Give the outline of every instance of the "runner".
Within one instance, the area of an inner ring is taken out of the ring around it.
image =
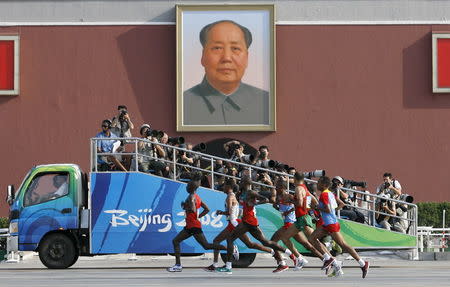
[[[365,278],[369,269],[369,262],[361,259],[355,250],[346,243],[340,232],[340,227],[334,210],[340,208],[345,205],[340,199],[335,197],[333,193],[328,189],[331,185],[331,181],[327,176],[322,176],[319,180],[317,186],[320,195],[318,209],[321,214],[321,218],[322,222],[312,234],[310,238],[311,243],[317,248],[320,248],[319,241],[320,239],[329,234],[335,242],[351,255],[360,265],[362,272],[362,278]],[[337,264],[335,271],[337,276],[343,274],[340,266]]]
[[[294,175],[295,192],[294,196],[289,195],[284,197],[294,203],[293,212],[295,209],[295,216],[296,218],[293,224],[290,224],[286,230],[282,232],[280,238],[296,256],[294,263],[295,267],[294,270],[300,270],[309,262],[304,258],[298,255],[291,249],[290,245],[295,248],[289,239],[293,238],[312,253],[323,260],[323,264],[322,269],[328,270],[331,265],[336,263],[334,259],[330,255],[324,245],[320,243],[320,251],[315,248],[307,239],[312,233],[314,231],[314,227],[311,216],[309,214],[309,209],[311,205],[317,205],[317,200],[308,190],[304,182],[304,176],[297,172]],[[281,272],[289,268],[285,265],[282,264],[285,262],[280,262],[277,268],[273,272]],[[279,257],[280,255],[276,253],[275,258]],[[285,191],[286,187],[283,186]]]
[[[274,202],[273,207],[281,212],[284,221],[284,225],[277,230],[272,236],[271,241],[278,242],[280,239],[292,253],[290,257],[294,262],[294,265],[297,266],[297,262],[301,260],[307,262],[305,258],[304,260],[301,255],[290,240],[288,237],[283,236],[296,220],[294,211],[295,211],[294,205],[291,203],[294,197],[287,192],[287,181],[282,178],[279,178],[276,184],[276,193],[272,201]],[[278,267],[272,273],[277,273],[282,272],[288,269],[286,262],[281,258],[280,252],[276,251],[274,256],[277,261]]]
[[[225,206],[225,211],[217,211],[217,214],[227,215],[228,222],[228,226],[220,233],[214,239],[213,243],[218,244],[228,238],[235,228],[242,220],[238,219],[239,213],[239,204],[234,192],[233,186],[235,186],[234,180],[228,179],[224,186],[224,191],[227,195]],[[247,234],[244,234],[238,238],[250,249],[257,249],[265,252],[272,253],[272,249],[251,241]],[[219,254],[219,250],[214,250],[214,258],[213,264],[203,269],[208,272],[214,272],[218,267]],[[239,257],[234,254],[238,254],[237,248],[234,248],[233,255],[237,261]]]
[[[225,272],[231,275],[232,269],[231,257],[233,249],[233,242],[242,235],[248,232],[256,239],[261,242],[264,246],[272,248],[274,250],[278,250],[283,252],[289,256],[293,253],[288,249],[284,248],[272,241],[267,240],[259,227],[255,208],[256,205],[260,204],[269,203],[268,199],[249,189],[251,185],[251,180],[247,178],[242,179],[244,189],[242,194],[243,202],[243,215],[242,222],[238,224],[231,234],[227,239],[227,260],[226,265],[227,266],[215,269],[219,272]]]
[[[185,211],[186,217],[186,225],[184,229],[179,232],[173,240],[174,252],[175,252],[176,262],[172,267],[167,268],[167,271],[172,272],[182,272],[182,267],[180,257],[180,243],[185,240],[193,236],[198,243],[206,250],[212,249],[223,250],[227,250],[227,248],[222,245],[208,243],[204,235],[201,227],[201,223],[198,219],[206,215],[209,211],[208,207],[200,198],[196,193],[196,191],[199,186],[199,181],[191,181],[186,185],[186,190],[189,194],[186,200],[180,204]],[[198,216],[197,211],[201,206],[203,210]]]

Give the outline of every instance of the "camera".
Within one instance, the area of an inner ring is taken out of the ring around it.
[[[123,109],[124,110],[121,110],[119,117],[119,121],[124,121],[124,116],[128,114],[127,110]]]
[[[145,135],[145,137],[151,137],[152,135],[152,130],[148,129],[147,128]]]
[[[241,157],[241,161],[248,164],[254,163],[253,162],[255,158],[255,156],[251,154],[245,154],[247,155],[244,155]]]
[[[289,169],[289,165],[279,162],[275,160],[269,160],[268,165],[270,168],[277,169],[277,170],[280,169],[288,170]]]
[[[303,172],[304,177],[307,178],[311,178],[325,176],[326,173],[325,170],[314,170],[316,171],[307,172]]]
[[[202,142],[200,143],[193,148],[193,151],[203,152],[202,153],[206,152],[206,149],[207,147],[205,143]]]
[[[406,194],[401,194],[398,199],[402,201],[404,201],[408,203],[412,203],[414,200],[413,196]]]
[[[353,186],[358,187],[365,188],[367,187],[367,183],[363,181],[359,182],[360,181],[356,181],[344,179],[344,186],[347,187],[355,187]]]
[[[158,139],[162,138],[164,136],[164,132],[162,131],[154,130],[150,130],[152,131],[148,131],[150,132],[150,136],[154,137]]]
[[[391,184],[388,182],[384,182],[382,186],[382,189],[388,189],[389,188]]]
[[[168,143],[174,145],[178,144],[180,145],[185,143],[185,141],[184,137],[169,137],[168,139]]]
[[[240,148],[241,145],[236,143],[232,143],[227,147],[229,148],[229,152],[232,153],[236,150]]]

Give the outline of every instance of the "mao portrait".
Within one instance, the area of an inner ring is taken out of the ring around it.
[[[274,75],[273,68],[274,60],[273,42],[273,31],[270,20],[271,10],[256,10],[253,17],[260,17],[264,19],[267,27],[256,28],[251,23],[254,19],[250,19],[240,10],[221,11],[213,17],[208,13],[201,22],[200,15],[196,14],[192,16],[197,25],[190,25],[184,23],[183,27],[198,27],[190,32],[191,37],[181,34],[183,41],[183,51],[178,51],[177,68],[178,87],[177,92],[177,130],[184,131],[232,131],[275,130],[275,102]],[[193,41],[197,42],[197,51],[191,53],[188,47]],[[189,19],[188,11],[181,9],[185,14],[183,19]],[[177,30],[178,26],[178,12],[177,14]],[[253,10],[256,6],[250,6]],[[241,8],[243,6],[232,6]]]

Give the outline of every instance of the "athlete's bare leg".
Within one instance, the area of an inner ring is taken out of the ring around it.
[[[281,240],[286,246],[297,258],[301,256],[300,254],[291,241],[287,235],[290,232],[288,231],[290,227],[288,229],[284,229],[283,227],[279,229],[271,236],[271,241],[277,242]],[[274,256],[275,260],[276,258],[277,263],[280,263],[282,260],[281,255],[279,251],[275,251]]]
[[[227,242],[227,262],[231,262],[232,261],[232,257],[234,242],[235,240],[245,234],[248,230],[246,226],[241,222],[241,224],[240,222],[229,236],[228,235]]]
[[[197,242],[206,250],[212,250],[210,249],[219,250],[226,250],[228,249],[224,246],[217,243],[211,243],[207,242],[207,241],[202,231],[201,233],[195,234],[193,235]]]
[[[331,253],[329,251],[321,241],[318,241],[318,244],[320,244],[320,249],[315,248],[317,252],[321,253],[320,258],[323,258],[323,255],[326,254],[330,255],[331,257]],[[314,229],[306,225],[303,231],[303,232],[306,236],[307,239],[311,238],[311,236],[314,231]],[[306,247],[305,244],[304,246]]]
[[[304,232],[299,232],[293,236],[294,239],[301,244],[307,249],[313,253],[311,254],[313,254],[321,259],[323,259],[323,253],[318,250],[309,242],[307,238],[303,233]]]
[[[231,232],[225,228],[225,229],[216,236],[213,241],[214,244],[221,244],[219,243],[225,240],[230,236]],[[219,250],[214,249],[214,257],[213,262],[216,263],[218,262],[219,256]]]
[[[275,242],[270,240],[266,239],[261,230],[258,226],[254,229],[249,231],[252,236],[259,241],[265,246],[267,247],[271,247],[274,251],[277,251],[286,252],[287,249],[284,248]]]
[[[181,265],[180,254],[180,243],[185,240],[192,236],[192,235],[185,230],[183,230],[185,229],[181,230],[173,240],[173,244],[176,262],[177,265]]]
[[[244,234],[238,238],[250,249],[254,249],[269,253],[273,252],[272,251],[272,249],[268,247],[266,247],[258,243],[251,241],[247,234]]]
[[[322,243],[321,245],[320,239],[321,239],[329,233],[321,226],[319,226],[311,235],[308,240],[316,249],[326,253],[323,249],[324,249],[326,250],[325,245],[324,247]]]

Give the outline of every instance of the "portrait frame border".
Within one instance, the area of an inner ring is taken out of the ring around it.
[[[176,6],[176,130],[179,132],[241,132],[245,131],[254,132],[269,132],[276,131],[276,44],[275,21],[275,4],[222,4],[190,5],[180,4]],[[183,13],[186,11],[230,11],[248,10],[264,10],[269,12],[270,38],[270,71],[269,108],[269,125],[183,125],[183,79],[182,75],[183,63],[182,38],[183,25]]]

